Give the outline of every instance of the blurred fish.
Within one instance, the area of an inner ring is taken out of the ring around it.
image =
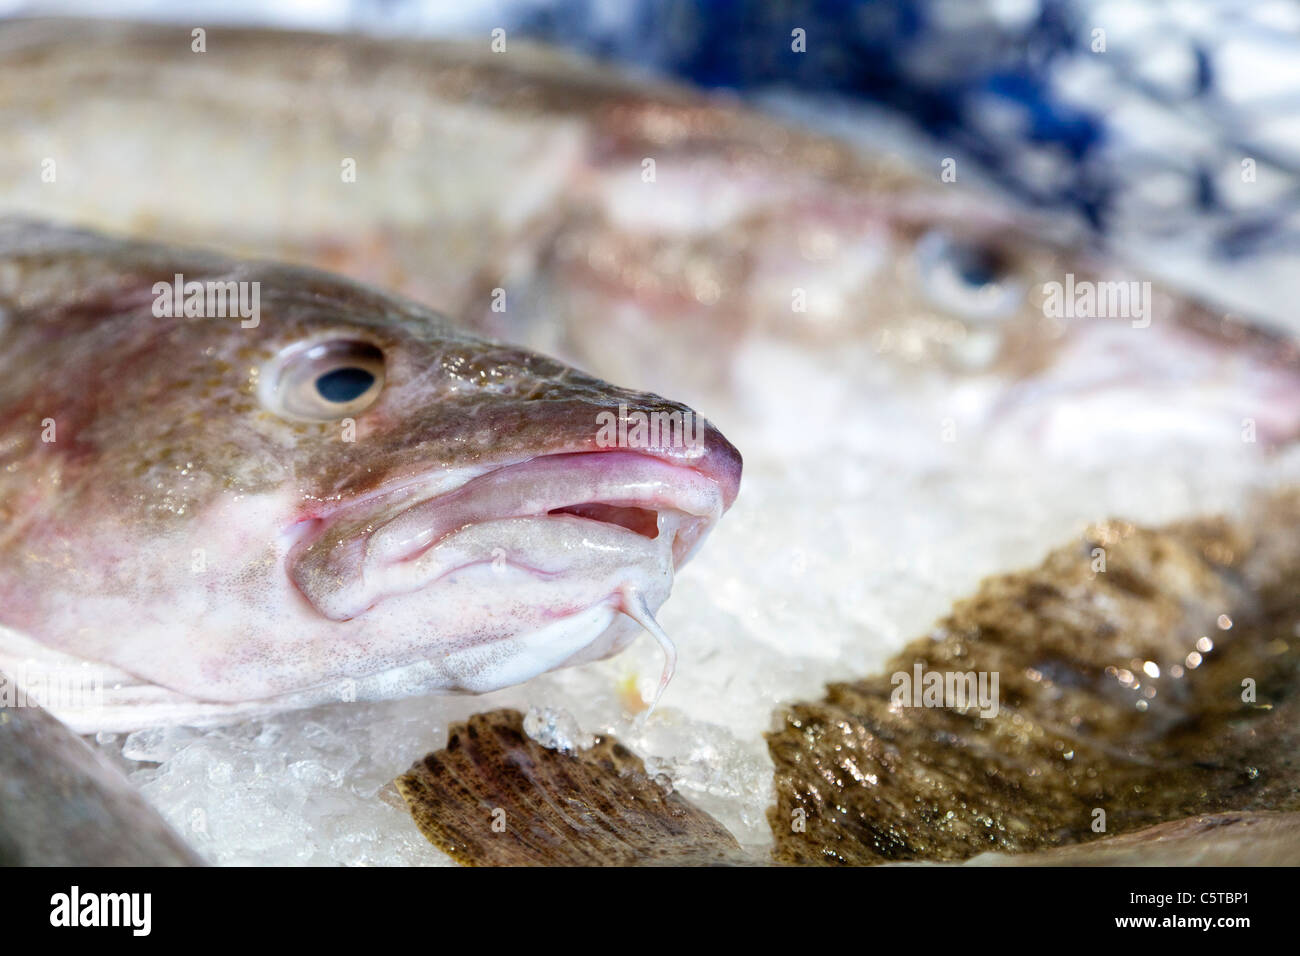
[[[0,124],[11,131],[0,164],[0,208],[171,240],[219,242],[227,249],[325,267],[412,296],[489,335],[555,354],[604,377],[709,406],[716,421],[796,450],[820,433],[839,450],[916,459],[943,421],[1003,458],[1167,460],[1172,449],[1193,459],[1217,452],[1245,459],[1294,439],[1300,426],[1300,370],[1295,345],[1244,320],[1146,284],[1143,275],[1041,237],[1041,224],[1010,213],[986,197],[886,154],[871,154],[717,98],[635,79],[564,54],[512,42],[499,54],[487,46],[212,29],[199,41],[177,27],[40,21],[0,24]],[[792,427],[795,421],[840,423],[830,430]],[[1089,290],[1091,306],[1064,291]]]
[[[89,660],[103,681],[103,703],[54,710],[79,730],[125,728],[314,702],[442,689],[482,692],[523,681],[543,671],[616,653],[645,625],[665,648],[670,675],[674,649],[652,617],[669,593],[675,570],[691,555],[737,494],[742,460],[725,438],[686,407],[650,395],[620,389],[542,356],[468,336],[428,309],[322,273],[21,222],[0,222],[0,627],[0,668],[74,677]],[[678,424],[624,435],[613,424],[662,415]]]
[[[972,858],[969,865],[1006,866],[1133,866],[1156,867],[1185,866],[1300,866],[1300,813],[1261,811],[1201,815],[1158,825],[1122,835],[1069,846],[1016,855],[989,853]]]
[[[204,863],[140,796],[119,771],[31,700],[24,699],[24,705],[0,708],[0,866],[171,866],[200,865]],[[0,684],[10,685],[9,677],[0,673]]]
[[[1144,845],[1185,858],[1245,863],[1263,846],[1258,829],[1241,825],[1227,831],[1190,817],[1285,811],[1259,824],[1289,845],[1269,848],[1270,860],[1296,857],[1300,783],[1295,755],[1300,744],[1300,610],[1295,583],[1300,572],[1300,493],[1265,496],[1241,522],[1209,518],[1146,530],[1121,521],[1097,525],[1076,543],[1057,549],[1036,569],[989,578],[926,637],[909,645],[872,678],[830,685],[826,699],[787,707],[768,743],[776,769],[777,804],[768,811],[780,861],[805,864],[870,864],[906,860],[960,861],[984,852],[1020,854],[1082,844],[1028,862],[1101,863]],[[1106,851],[1087,842],[1109,836]]]

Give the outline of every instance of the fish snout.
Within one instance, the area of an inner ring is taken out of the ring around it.
[[[708,477],[717,482],[722,492],[724,510],[729,508],[738,495],[743,467],[743,460],[739,451],[713,425],[707,424],[705,453],[698,466],[700,471]]]
[[[730,507],[738,494],[743,465],[742,456],[716,426],[687,406],[667,402],[649,395],[647,402],[638,405],[620,404],[617,409],[603,409],[597,416],[600,423],[595,442],[598,450],[625,450],[644,454],[674,466],[693,470],[716,484],[721,494],[723,512]]]

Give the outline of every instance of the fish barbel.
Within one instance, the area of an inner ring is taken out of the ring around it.
[[[471,337],[419,306],[325,274],[8,220],[0,226],[0,617],[4,669],[67,671],[89,661],[106,668],[104,706],[56,713],[80,730],[125,727],[275,706],[443,689],[480,692],[518,683],[546,670],[614,654],[667,597],[673,576],[735,497],[742,463],[735,449],[706,422],[631,447],[606,426],[644,413],[693,422],[692,410],[651,395],[620,389],[540,355]],[[170,300],[180,278],[200,289],[218,284],[258,296],[254,318],[186,317]]]

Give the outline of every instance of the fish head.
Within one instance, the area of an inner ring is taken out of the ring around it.
[[[1243,459],[1284,448],[1300,437],[1300,351],[1290,337],[1239,315],[1176,292],[1137,270],[1074,243],[1034,238],[1023,217],[969,205],[958,215],[903,203],[891,219],[888,265],[861,294],[880,317],[868,327],[855,358],[875,370],[864,377],[882,392],[919,397],[931,418],[949,419],[979,436],[994,456],[1026,455],[1079,463],[1095,460],[1098,450],[1134,459],[1212,454]]]
[[[623,390],[536,353],[467,336],[423,308],[311,270],[241,262],[94,239],[88,249],[41,258],[39,242],[14,257],[9,271],[27,280],[6,297],[5,355],[20,357],[0,394],[5,435],[0,507],[13,522],[4,534],[3,622],[50,645],[199,700],[257,700],[341,680],[371,681],[376,695],[438,688],[479,692],[513,684],[555,667],[615,653],[668,596],[675,570],[692,554],[737,494],[742,460],[725,438],[689,408],[648,394]],[[183,315],[187,289],[206,291],[212,282],[257,308],[227,316]],[[53,422],[52,441],[41,441],[41,421]]]
[[[621,380],[707,402],[729,423],[775,423],[789,437],[788,413],[807,423],[823,422],[826,442],[844,444],[845,424],[869,412],[930,436],[945,419],[1002,453],[1013,447],[1062,459],[1092,454],[1100,446],[1158,455],[1169,449],[1239,451],[1254,428],[1254,449],[1274,449],[1300,436],[1300,367],[1294,346],[1242,318],[1172,291],[1089,249],[1070,230],[1000,206],[975,191],[938,185],[883,159],[870,162],[848,150],[760,125],[740,146],[659,156],[656,181],[634,189],[631,156],[609,166],[589,190],[589,209],[559,236],[535,281],[548,291],[532,298],[547,305],[534,324],[547,347]],[[527,310],[505,317],[501,333],[530,342]],[[871,430],[868,442],[881,446],[879,430]],[[568,325],[559,335],[550,315]]]

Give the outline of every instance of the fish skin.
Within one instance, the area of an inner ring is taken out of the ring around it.
[[[171,241],[222,241],[229,251],[315,265],[400,291],[456,317],[498,283],[487,274],[573,208],[571,189],[601,161],[647,139],[644,128],[706,127],[716,112],[678,92],[668,103],[572,56],[517,43],[506,58],[467,44],[413,42],[212,27],[207,54],[191,53],[189,31],[169,26],[70,20],[0,23],[0,48],[4,53],[0,121],[18,132],[4,158],[5,210]],[[27,175],[50,155],[64,158],[66,174],[45,185]],[[345,158],[356,160],[357,182],[343,183],[339,167]]]
[[[716,97],[598,67],[580,57],[513,41],[504,55],[479,45],[212,27],[204,54],[192,52],[189,29],[170,25],[41,20],[0,23],[0,127],[16,130],[0,160],[0,209],[171,241],[221,243],[228,251],[314,265],[408,295],[478,331],[552,354],[604,377],[705,405],[727,426],[769,441],[772,416],[748,362],[763,342],[791,369],[803,360],[821,376],[855,383],[844,398],[805,408],[809,420],[852,420],[867,403],[911,434],[952,416],[963,434],[1057,460],[1094,454],[1166,456],[1172,441],[1216,451],[1250,418],[1260,433],[1251,453],[1291,442],[1300,432],[1300,359],[1293,341],[1154,285],[1151,327],[1133,330],[1126,319],[1056,320],[1044,317],[1042,286],[1072,273],[1080,282],[1145,278],[1063,239],[1043,239],[1048,225],[1008,211],[966,183],[938,183],[934,172],[881,151],[873,154]],[[1008,302],[996,316],[980,316],[979,296],[939,297],[921,250],[933,235],[950,236],[996,260]],[[56,182],[41,182],[44,161],[56,163]],[[357,163],[354,183],[340,177],[344,160]],[[493,311],[494,290],[507,294],[509,308]],[[642,181],[646,158],[656,162],[654,183]],[[806,311],[791,307],[795,290],[807,294]],[[872,441],[871,453],[905,441]]]
[[[363,544],[374,526],[477,476],[539,460],[596,462],[615,481],[630,458],[656,468],[668,495],[679,477],[716,495],[714,511],[691,527],[704,533],[737,491],[741,464],[737,451],[709,425],[701,447],[667,446],[611,456],[598,442],[597,414],[620,408],[687,413],[687,408],[652,395],[619,389],[548,358],[465,334],[423,307],[323,273],[17,221],[0,222],[0,559],[0,623],[36,642],[0,648],[14,660],[39,649],[99,663],[194,700],[236,705],[414,664],[435,669],[416,680],[419,689],[479,689],[472,678],[500,661],[469,662],[461,675],[436,672],[447,651],[492,647],[497,655],[515,654],[514,645],[492,643],[514,625],[468,616],[488,630],[450,642],[433,627],[406,635],[393,607],[415,608],[424,591],[375,597],[382,614],[359,613],[351,620],[329,620],[289,581],[294,543],[311,553],[311,540]],[[340,423],[289,420],[263,406],[257,377],[291,344],[359,339],[383,351],[387,377],[376,403],[355,416],[355,442],[341,440]],[[239,318],[169,319],[153,315],[153,285],[178,273],[190,281],[217,279],[260,283],[260,323],[243,329]],[[657,548],[684,541],[665,534],[658,545],[611,525],[562,516],[539,522],[538,554],[586,556],[585,537],[611,547]],[[588,651],[593,657],[614,652],[635,635],[635,627],[618,619]],[[653,607],[662,602],[685,549],[670,554],[649,595]],[[78,730],[134,719],[128,706],[120,714],[77,715]],[[494,606],[509,616],[511,600],[531,600],[513,585],[499,587]],[[554,601],[561,602],[574,575],[556,580]],[[55,421],[55,442],[41,441],[45,420]],[[194,549],[204,550],[204,570],[191,572]],[[448,620],[459,608],[445,601],[434,608]],[[628,551],[627,568],[650,560]],[[578,530],[567,538],[557,530],[563,522]],[[618,551],[608,573],[621,574]]]
[[[41,707],[29,704],[0,709],[0,866],[199,866],[205,862],[176,834],[115,767]]]
[[[964,861],[987,851],[1029,856],[1029,862],[1102,862],[1108,852],[1092,852],[1100,820],[1109,845],[1130,848],[1177,833],[1183,854],[1232,855],[1234,840],[1197,825],[1151,829],[1195,816],[1284,811],[1291,822],[1300,806],[1296,769],[1300,615],[1294,583],[1300,571],[1300,491],[1260,496],[1243,519],[1197,519],[1150,529],[1115,520],[1090,528],[1080,541],[1057,548],[1037,568],[991,577],[936,625],[931,635],[910,644],[873,677],[829,685],[826,699],[783,707],[768,742],[776,769],[777,802],[768,812],[779,862],[817,865],[872,865],[903,860]],[[910,675],[916,665],[926,672],[999,674],[998,712],[984,714],[979,706],[914,706],[896,701],[897,674]],[[1274,832],[1294,839],[1293,821]]]
[[[549,748],[527,736],[520,712],[499,710],[474,715],[449,729],[447,746],[420,759],[394,783],[417,828],[434,845],[465,866],[541,865],[546,866],[742,866],[781,865],[753,850],[743,850],[728,831],[712,817],[647,776],[642,761],[611,737],[597,737],[592,746],[571,751]],[[984,853],[963,862],[968,866],[1282,866],[1300,863],[1300,812],[1262,811],[1197,815],[1083,843],[1023,853]],[[502,813],[484,814],[484,806]]]
[[[1013,218],[966,191],[941,190],[891,156],[870,156],[725,100],[606,68],[576,55],[512,41],[508,54],[494,54],[483,44],[400,40],[265,30],[211,28],[206,53],[192,53],[189,30],[169,25],[64,20],[11,20],[0,25],[0,122],[18,131],[0,163],[0,209],[168,241],[221,242],[228,251],[314,265],[404,293],[469,324],[532,333],[537,314],[516,307],[494,314],[488,302],[492,288],[543,283],[542,274],[561,273],[568,288],[615,302],[636,295],[684,335],[706,314],[710,340],[732,341],[751,325],[771,326],[827,341],[858,321],[850,311],[812,323],[792,323],[784,273],[779,303],[765,302],[756,268],[784,256],[814,282],[844,264],[840,259],[809,264],[798,246],[828,236],[848,246],[887,223],[910,239],[942,210],[946,222],[976,219],[985,230],[1004,228]],[[550,316],[580,340],[599,316]],[[732,303],[704,310],[700,285],[715,284]],[[650,190],[640,174],[647,157],[663,172]],[[356,182],[341,182],[340,161],[356,160]],[[41,182],[42,162],[53,159],[57,179]]]
[[[0,122],[20,131],[0,161],[0,209],[174,242],[221,242],[228,251],[314,265],[409,295],[469,325],[515,341],[535,337],[637,375],[666,375],[672,368],[717,369],[721,352],[754,330],[823,343],[876,333],[896,322],[918,330],[916,289],[865,314],[850,306],[791,317],[790,287],[827,287],[847,306],[860,294],[879,302],[881,290],[834,277],[863,271],[855,256],[887,252],[908,268],[910,245],[934,223],[994,236],[1018,219],[969,190],[943,189],[890,154],[871,155],[714,96],[608,69],[582,57],[520,42],[498,55],[479,44],[220,28],[209,29],[207,53],[191,53],[189,30],[167,25],[66,20],[0,23]],[[572,309],[561,316],[518,300],[562,296]],[[608,323],[609,309],[631,304],[648,310],[648,317]],[[42,162],[61,157],[68,168],[54,183],[41,182]],[[489,308],[494,288],[506,288],[517,302],[502,313]],[[1023,239],[1010,251],[1036,266],[1045,259]],[[340,161],[356,160],[356,182],[341,182]],[[641,179],[647,157],[658,164],[653,185]],[[892,232],[901,248],[878,249],[876,240]],[[949,329],[924,334],[932,350]],[[833,254],[810,248],[829,241]],[[774,264],[780,283],[767,284]]]
[[[449,729],[447,746],[422,758],[394,782],[418,829],[431,843],[465,866],[730,866],[754,864],[722,824],[647,774],[643,761],[610,736],[597,737],[591,746],[571,752],[549,749],[525,734],[523,715],[508,709],[476,714]]]

